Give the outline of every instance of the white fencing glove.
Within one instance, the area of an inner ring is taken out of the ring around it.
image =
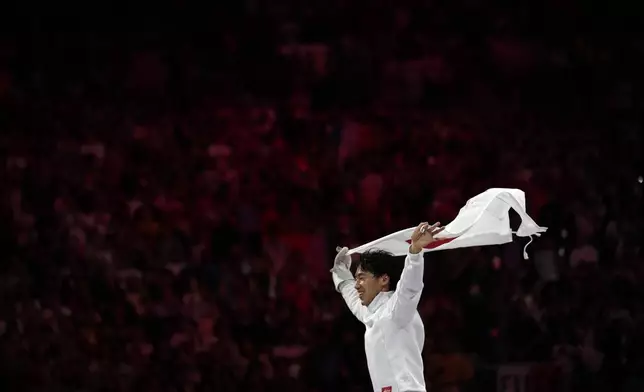
[[[334,265],[332,269],[331,269],[334,285],[337,291],[340,291],[340,287],[341,283],[348,281],[353,281],[354,278],[350,270],[351,262],[351,256],[347,254],[348,252],[348,247],[339,248],[339,247],[335,249],[339,252],[338,253],[335,258]]]

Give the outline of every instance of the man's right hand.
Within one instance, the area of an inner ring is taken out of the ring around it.
[[[348,268],[346,269],[350,269],[351,263],[351,256],[347,254],[349,249],[346,247],[342,247],[344,248],[337,247],[336,250],[338,252],[335,258],[334,265],[335,266],[342,266]]]
[[[331,270],[333,281],[337,291],[340,291],[340,287],[343,282],[349,281],[353,281],[353,276],[350,270],[351,262],[351,256],[347,254],[349,252],[347,247],[339,248],[335,248],[338,252],[335,259],[333,268]]]
[[[350,270],[351,262],[351,257],[348,253],[349,249],[346,247],[341,248],[336,248],[337,254],[334,262],[334,266],[331,270],[333,283],[337,292],[341,293],[348,307],[358,320],[364,323],[366,316],[366,308],[361,305],[361,301],[355,288],[355,280]]]

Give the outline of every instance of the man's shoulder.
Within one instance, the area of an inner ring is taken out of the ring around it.
[[[389,320],[393,319],[394,313],[394,307],[396,303],[394,296],[392,295],[387,301],[385,305],[376,310],[373,314],[378,319],[385,319]],[[417,319],[422,321],[419,313],[417,308],[414,313],[413,320]]]

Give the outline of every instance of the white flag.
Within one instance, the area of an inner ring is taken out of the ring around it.
[[[521,237],[538,236],[548,228],[538,226],[526,212],[525,193],[518,189],[492,188],[470,199],[460,211],[456,218],[446,226],[444,230],[436,236],[437,240],[427,246],[423,251],[426,252],[475,246],[496,245],[511,242],[513,233],[510,226],[509,212],[510,208],[514,209],[523,221],[515,234]],[[398,256],[406,255],[409,247],[411,235],[416,227],[412,227],[391,234],[350,250],[348,254],[361,253],[374,248],[388,251]],[[524,257],[527,258],[527,254],[524,248]]]

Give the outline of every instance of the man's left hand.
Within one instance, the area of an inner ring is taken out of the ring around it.
[[[436,235],[444,230],[444,227],[440,227],[440,222],[436,222],[436,223],[430,226],[427,222],[423,222],[416,228],[412,234],[411,238],[410,253],[415,254],[419,253],[428,245],[436,240],[434,237]]]

